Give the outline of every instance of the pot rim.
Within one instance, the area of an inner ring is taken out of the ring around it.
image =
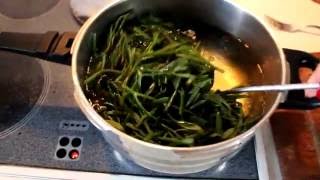
[[[98,125],[99,130],[104,131],[110,130],[116,134],[124,138],[144,146],[163,150],[178,151],[196,151],[214,148],[217,148],[223,146],[231,146],[235,142],[241,144],[243,139],[246,139],[246,137],[251,136],[255,131],[258,128],[264,123],[264,121],[268,120],[279,104],[283,93],[279,92],[274,103],[265,115],[255,125],[246,131],[232,138],[213,144],[199,146],[187,147],[176,147],[150,143],[133,137],[115,128],[104,120],[91,106],[82,89],[80,83],[77,73],[77,56],[79,51],[80,45],[85,35],[90,27],[98,17],[102,15],[106,11],[111,8],[127,1],[128,0],[114,0],[109,3],[103,8],[94,15],[89,18],[84,24],[78,32],[76,36],[73,44],[71,48],[72,58],[72,77],[75,89],[75,92],[82,102],[83,108],[86,112],[95,122],[92,124]],[[275,46],[280,57],[282,67],[281,84],[285,84],[286,71],[285,62],[285,57],[283,52],[276,42],[272,31],[268,25],[260,18],[231,0],[222,0],[232,5],[236,8],[246,13],[252,17],[264,27],[274,42]]]

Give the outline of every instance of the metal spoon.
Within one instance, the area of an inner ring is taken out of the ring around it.
[[[299,83],[295,84],[271,85],[252,86],[250,86],[235,88],[234,88],[229,91],[236,92],[257,92],[262,91],[266,92],[271,91],[286,91],[293,90],[312,89],[320,89],[320,83]]]
[[[320,35],[320,26],[318,25],[307,25],[303,26],[295,25],[287,23],[282,22],[271,17],[265,15],[265,18],[268,23],[273,27],[276,29],[283,31],[294,33],[295,32],[301,32],[316,35]]]

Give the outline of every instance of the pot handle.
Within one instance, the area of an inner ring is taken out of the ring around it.
[[[67,65],[71,65],[70,54],[70,50],[76,33],[72,32],[65,32],[60,35],[57,31],[48,31],[50,32],[35,34],[37,33],[24,33],[8,32],[4,32],[0,33],[0,50],[2,50],[25,55],[39,58],[44,59],[49,61],[63,64]]]
[[[296,50],[288,49],[283,49],[286,57],[286,59],[290,66],[290,83],[301,83],[299,72],[299,68],[305,67],[314,70],[320,62],[317,58],[310,54],[305,52]],[[304,90],[296,90],[294,91],[289,91],[287,97],[287,98],[284,102],[279,105],[279,108],[292,109],[312,109],[318,107],[320,107],[320,100],[316,98],[309,98],[305,97],[304,92]]]

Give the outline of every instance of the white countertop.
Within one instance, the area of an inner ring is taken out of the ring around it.
[[[315,3],[311,0],[233,0],[242,6],[255,14],[262,17],[262,19],[265,14],[279,20],[292,24],[303,25],[313,24],[314,25],[320,25],[320,4]],[[302,50],[309,52],[320,52],[320,36],[303,33],[292,33],[275,30],[272,30],[275,36],[275,40],[279,43],[280,47],[287,48]]]

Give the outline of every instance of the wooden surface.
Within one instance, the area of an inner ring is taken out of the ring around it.
[[[320,4],[320,0],[312,0],[313,2],[318,3]]]
[[[320,163],[320,108],[317,109],[309,111],[310,125],[310,129],[314,142],[315,151],[317,152],[317,157],[315,157],[318,161],[319,165]],[[320,53],[314,53],[314,55],[320,59]],[[318,1],[320,4],[320,0]],[[320,179],[320,177],[317,178]],[[320,168],[319,171],[320,173]]]
[[[320,144],[319,143],[320,143],[319,138],[320,140],[320,108],[310,111],[311,116],[314,122],[314,124],[318,133],[317,139],[318,141],[318,145],[319,145],[318,147],[320,148]],[[320,52],[316,53],[313,53],[313,55],[319,59],[320,59]],[[317,1],[320,3],[320,0]]]
[[[320,59],[320,52],[316,52],[318,53],[313,53],[314,56]],[[319,48],[320,48],[320,47],[319,46]],[[320,1],[320,0],[319,0],[319,1]]]
[[[284,180],[298,180],[302,179],[311,180],[316,180],[320,179],[320,108],[308,111],[298,110],[277,110],[270,120],[277,154],[278,154],[281,173]],[[300,77],[303,82],[305,82],[313,71],[305,69],[300,69]],[[320,53],[314,53],[314,55],[320,58]]]
[[[309,113],[305,111],[293,110],[279,110],[274,114],[270,120],[275,144],[277,155],[278,153],[279,164],[281,171],[282,176],[284,180],[302,180],[300,179],[313,180],[320,179],[320,165],[318,160],[318,156],[317,147],[314,140],[314,135],[312,131],[312,119]]]

